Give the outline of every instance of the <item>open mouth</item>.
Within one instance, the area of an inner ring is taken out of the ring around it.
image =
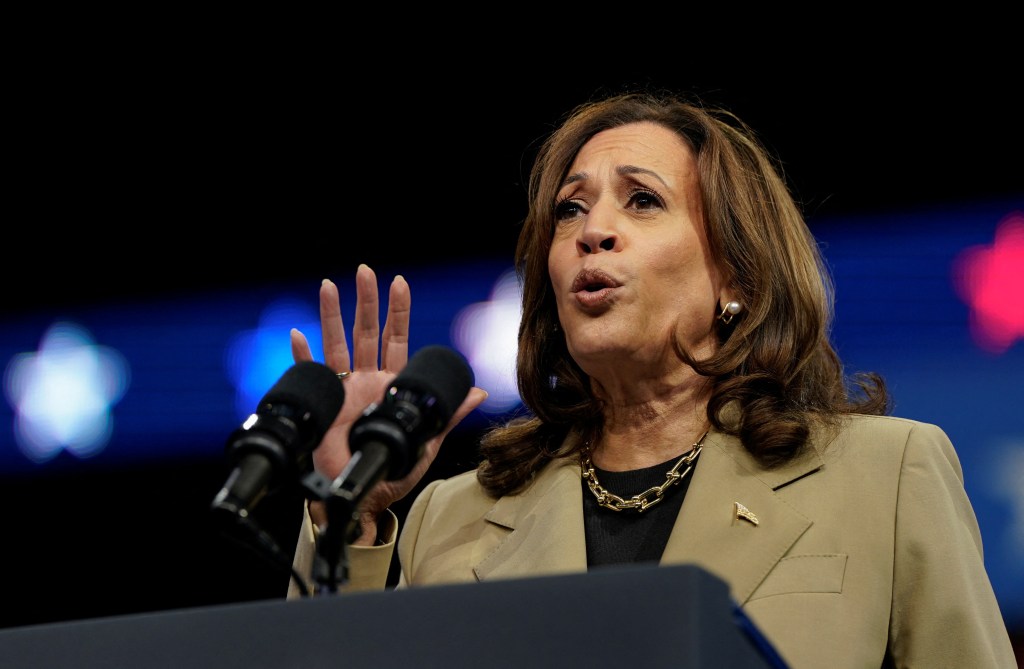
[[[576,302],[580,307],[589,312],[605,311],[613,303],[616,290],[621,284],[610,275],[600,270],[594,269],[584,269],[575,277],[571,289]]]
[[[615,279],[603,271],[594,269],[585,269],[576,276],[573,282],[571,289],[572,293],[595,293],[606,289],[615,288],[620,285]]]

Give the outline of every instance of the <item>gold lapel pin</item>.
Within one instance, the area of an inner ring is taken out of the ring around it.
[[[750,522],[755,526],[759,525],[759,521],[755,514],[745,507],[744,505],[737,501],[738,502],[734,502],[735,508],[735,515],[737,519],[744,519]]]

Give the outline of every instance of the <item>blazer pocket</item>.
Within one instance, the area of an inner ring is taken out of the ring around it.
[[[847,559],[846,554],[822,554],[818,555],[799,555],[782,558],[747,601],[783,594],[800,593],[841,593]]]

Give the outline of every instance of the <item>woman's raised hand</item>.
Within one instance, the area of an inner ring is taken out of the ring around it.
[[[389,292],[387,314],[383,330],[379,326],[379,303],[376,274],[363,263],[356,271],[356,305],[352,336],[352,350],[350,354],[341,313],[338,289],[334,283],[325,279],[321,285],[319,303],[325,364],[337,373],[352,372],[338,381],[344,384],[345,396],[343,407],[313,454],[314,466],[319,473],[332,480],[340,474],[351,457],[348,435],[353,424],[370,404],[381,400],[387,387],[407,363],[409,356],[409,334],[411,297],[408,284],[400,274],[392,281]],[[406,495],[424,475],[435,457],[445,435],[487,398],[487,392],[474,386],[440,435],[424,443],[422,456],[407,476],[399,480],[378,482],[365,496],[360,506],[364,535],[357,543],[371,543],[375,537],[377,516],[392,504]],[[291,330],[292,355],[296,362],[314,360],[307,340],[298,329]],[[314,520],[323,522],[322,510],[310,505]]]

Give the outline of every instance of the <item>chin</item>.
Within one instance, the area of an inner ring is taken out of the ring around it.
[[[626,354],[630,347],[623,345],[631,340],[616,329],[608,327],[602,324],[592,324],[587,327],[573,329],[571,333],[566,332],[566,341],[569,352],[577,362],[589,359],[599,360],[606,360],[610,356],[617,356]]]

